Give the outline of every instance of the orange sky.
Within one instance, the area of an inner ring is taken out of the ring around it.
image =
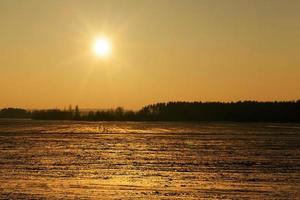
[[[62,108],[71,104],[77,104],[83,108],[109,108],[119,106],[136,109],[146,104],[158,102],[183,100],[188,101],[277,100],[294,100],[300,98],[300,1],[296,0],[225,0],[159,0],[155,1],[131,0],[106,1],[94,0],[0,0],[0,107],[49,108],[58,107]],[[96,58],[91,50],[92,42],[103,33],[112,41],[112,54],[105,59]]]

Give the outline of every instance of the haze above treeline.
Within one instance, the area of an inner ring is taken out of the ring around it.
[[[32,111],[19,108],[5,108],[0,111],[0,118],[27,118],[35,120],[72,120],[95,121],[220,121],[255,122],[300,122],[300,100],[295,101],[279,101],[267,102],[249,101],[227,102],[178,102],[158,103],[145,106],[138,111],[126,110],[122,107],[118,107],[114,109],[109,109],[93,111],[81,111],[78,107],[60,110],[61,109],[56,109],[34,110]]]

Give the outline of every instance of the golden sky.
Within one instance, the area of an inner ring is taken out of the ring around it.
[[[136,109],[146,104],[167,101],[225,101],[248,100],[294,100],[300,98],[300,0],[152,0],[25,0],[0,0],[0,107],[48,108],[57,107],[61,108],[70,104],[77,104],[83,108],[109,108],[119,106]],[[92,43],[99,35],[105,35],[111,42],[112,54],[104,59],[97,58],[91,50]]]

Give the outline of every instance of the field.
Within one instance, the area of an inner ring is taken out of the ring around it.
[[[300,124],[240,123],[192,123],[104,122],[39,121],[25,120],[0,120],[0,199],[23,199],[300,199]]]

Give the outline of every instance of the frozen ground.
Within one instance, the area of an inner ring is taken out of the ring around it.
[[[232,123],[144,123],[122,122],[73,122],[14,120],[0,120],[0,199],[23,199],[300,199],[300,124]]]

